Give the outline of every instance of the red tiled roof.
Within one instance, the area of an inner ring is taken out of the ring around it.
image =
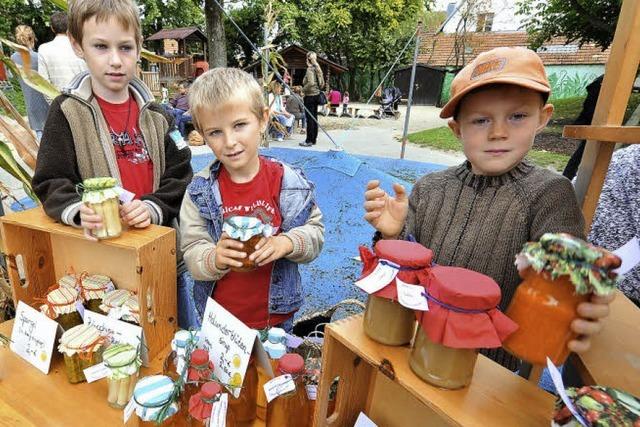
[[[201,39],[206,41],[206,37],[204,33],[197,27],[185,27],[181,28],[163,29],[147,38],[146,41],[169,39],[180,40],[185,39],[190,36],[195,34],[195,36]]]
[[[450,67],[462,67],[480,53],[497,47],[514,46],[528,46],[528,36],[526,32],[511,32],[507,33],[495,32],[473,32],[466,35],[466,49],[458,54],[458,61],[456,61],[455,45],[456,35],[448,33],[441,33],[437,35],[426,33],[421,33],[421,45],[419,53],[418,62],[432,66]],[[566,38],[555,38],[542,45],[546,52],[541,49],[538,52],[545,65],[605,64],[610,54],[610,49],[603,51],[598,47],[592,44],[584,44],[580,47],[574,42],[565,46]]]

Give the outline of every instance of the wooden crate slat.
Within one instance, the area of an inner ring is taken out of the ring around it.
[[[601,142],[607,142],[633,144],[640,143],[640,126],[583,126],[573,125],[571,126],[565,126],[563,132],[563,137],[568,138],[590,140],[595,140]]]

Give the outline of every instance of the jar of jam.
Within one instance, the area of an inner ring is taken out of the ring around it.
[[[234,374],[231,379],[230,390],[234,393],[229,396],[229,406],[234,415],[235,421],[237,426],[251,426],[256,418],[258,387],[258,373],[254,357],[251,356],[243,379],[239,373]],[[239,389],[239,395],[237,398],[234,396]]]
[[[86,276],[82,275],[79,280],[81,296],[85,303],[85,307],[90,310],[101,314],[105,314],[100,308],[102,300],[107,292],[114,289],[114,285],[109,277],[102,275],[88,275]]]
[[[116,178],[106,177],[100,177],[96,178],[88,178],[83,181],[83,190],[82,201],[98,215],[102,218],[102,227],[97,229],[91,229],[87,231],[94,237],[98,239],[106,239],[120,236],[122,229],[119,210],[119,194],[115,188],[117,183]]]
[[[304,360],[300,355],[291,353],[283,356],[278,363],[278,375],[283,375],[287,374],[291,375],[295,383],[295,389],[288,393],[279,396],[268,403],[266,426],[272,426],[303,427],[308,427],[309,413],[311,408],[307,397],[303,380],[304,368]]]
[[[222,386],[216,382],[208,382],[203,384],[199,392],[190,398],[189,405],[189,413],[193,421],[190,425],[200,427],[207,427],[214,423],[210,421],[210,417],[215,416],[220,417],[214,425],[224,425],[218,421],[223,418],[225,427],[236,427],[236,424],[233,412],[228,409],[228,395],[222,392]],[[214,405],[220,406],[214,411]]]
[[[73,384],[85,381],[87,381],[83,370],[102,362],[102,346],[106,339],[100,335],[98,329],[91,325],[85,324],[81,324],[65,331],[60,339],[58,349],[64,355],[65,369],[69,382]]]
[[[432,268],[424,294],[429,306],[429,311],[416,311],[419,326],[413,348],[410,355],[409,364],[414,373],[425,381],[442,388],[455,389],[470,385],[477,356],[476,349],[500,347],[502,340],[516,329],[517,325],[496,308],[501,298],[501,292],[497,283],[489,277],[473,271],[461,268],[436,266]]]
[[[79,293],[75,288],[65,287],[59,287],[50,291],[44,299],[37,299],[45,303],[40,308],[43,313],[60,324],[65,331],[83,323],[82,316],[78,313],[76,303],[79,299]]]
[[[505,313],[519,325],[519,329],[505,341],[504,346],[511,354],[534,365],[545,365],[548,356],[556,366],[564,363],[569,353],[568,342],[577,336],[571,329],[571,322],[578,317],[577,306],[581,303],[589,300],[592,293],[603,295],[612,292],[615,288],[615,275],[611,270],[620,266],[620,260],[617,256],[569,235],[548,233],[542,236],[539,243],[527,243],[517,258],[525,267],[520,271],[523,281],[518,287]]]
[[[254,270],[257,267],[254,261],[250,260],[249,256],[256,250],[255,247],[263,236],[269,236],[273,234],[273,228],[267,224],[263,224],[261,220],[254,217],[234,216],[226,219],[223,224],[223,231],[227,233],[230,238],[234,239],[242,244],[243,248],[238,250],[246,253],[246,257],[240,260],[242,263],[242,267],[230,267],[232,271],[241,272],[246,272]]]
[[[397,240],[380,240],[375,247],[375,255],[362,246],[360,250],[361,258],[364,264],[362,276],[366,277],[374,271],[381,264],[398,270],[397,274],[386,286],[374,293],[369,295],[365,310],[363,328],[366,334],[372,339],[385,345],[404,345],[410,343],[415,330],[415,316],[413,311],[401,305],[398,301],[396,282],[396,277],[406,283],[415,285],[424,282],[428,276],[433,254],[432,251],[417,243],[413,242]]]
[[[175,414],[177,414],[179,409],[179,404],[176,400],[175,385],[172,379],[163,375],[154,375],[140,379],[137,383],[134,390],[134,399],[136,414],[140,418],[139,426],[150,427],[161,425],[164,426],[176,426]]]
[[[109,405],[115,408],[124,408],[131,399],[138,376],[139,367],[142,363],[138,353],[138,349],[129,344],[113,344],[106,349],[103,354],[103,361],[105,366],[110,371],[107,377],[108,387],[108,394],[107,398]]]

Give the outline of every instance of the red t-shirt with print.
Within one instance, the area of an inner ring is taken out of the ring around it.
[[[279,200],[283,173],[283,168],[281,164],[260,157],[260,171],[249,183],[234,183],[225,167],[221,167],[219,175],[219,183],[222,200],[223,218],[228,218],[234,216],[247,216],[259,218],[263,222],[279,229],[282,221],[279,204]],[[264,328],[268,325],[277,325],[291,317],[292,313],[283,315],[269,315],[269,289],[273,267],[273,262],[249,272],[229,272],[216,283],[212,297],[235,316],[251,328],[260,329]]]
[[[115,154],[123,188],[134,193],[137,199],[153,191],[153,164],[149,155],[146,144],[138,126],[139,109],[134,97],[130,95],[126,102],[119,104],[114,104],[96,96],[109,130]]]

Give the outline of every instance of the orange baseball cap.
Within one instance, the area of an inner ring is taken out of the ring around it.
[[[439,114],[441,118],[448,118],[454,115],[457,105],[464,96],[474,89],[491,84],[511,84],[527,88],[544,93],[550,93],[551,89],[542,60],[534,51],[521,47],[500,47],[479,54],[473,61],[465,66],[455,77],[452,82],[450,92],[451,97]]]

